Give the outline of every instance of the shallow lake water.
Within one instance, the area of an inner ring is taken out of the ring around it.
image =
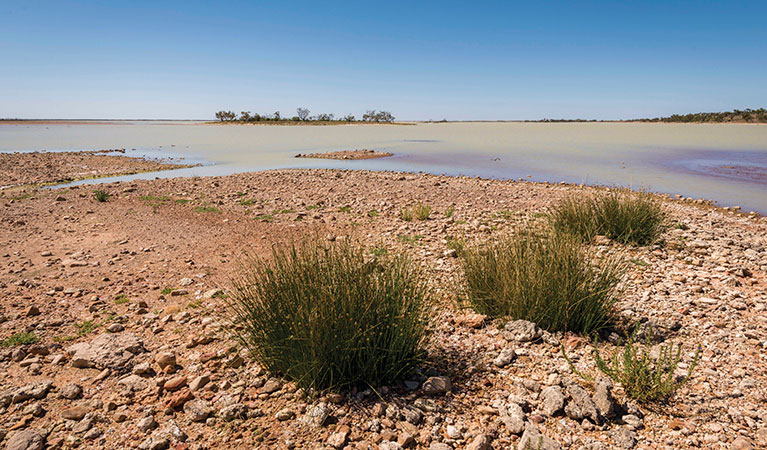
[[[722,206],[740,205],[744,209],[767,214],[767,126],[742,124],[546,123],[448,123],[405,125],[283,126],[231,125],[167,122],[121,122],[104,124],[0,124],[0,151],[83,150],[126,148],[126,155],[161,157],[183,157],[187,162],[204,164],[200,167],[159,173],[86,181],[90,183],[137,178],[218,175],[277,168],[321,167],[381,170],[420,171],[438,174],[460,175],[623,186],[715,200]],[[293,158],[296,154],[362,148],[394,152],[395,157],[355,161],[342,161]]]

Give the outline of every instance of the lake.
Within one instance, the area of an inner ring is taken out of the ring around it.
[[[181,122],[113,122],[104,124],[0,124],[0,151],[51,151],[126,148],[126,155],[158,157],[183,157],[188,162],[205,164],[200,167],[160,173],[96,180],[100,182],[138,178],[218,175],[277,168],[305,168],[310,167],[418,171],[442,174],[625,186],[691,197],[712,199],[722,206],[740,205],[743,209],[767,214],[767,126],[746,124],[556,123],[421,123],[413,125],[272,126],[246,125],[217,125]],[[395,157],[354,161],[296,159],[294,154],[363,148],[393,152]]]

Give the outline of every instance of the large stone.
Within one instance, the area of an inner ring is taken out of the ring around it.
[[[550,450],[561,450],[562,448],[560,444],[544,435],[540,432],[536,426],[529,424],[526,428],[521,438],[517,447],[519,449]]]
[[[149,386],[149,381],[137,375],[130,375],[124,378],[123,378],[118,381],[118,385],[122,387],[126,391],[130,393],[138,392],[146,390]]]
[[[499,408],[499,415],[509,433],[514,434],[521,434],[525,428],[525,415],[522,407],[515,403],[508,403]]]
[[[595,388],[595,393],[592,399],[594,403],[603,417],[607,418],[614,417],[617,406],[612,396],[611,389],[612,391],[612,383],[609,379],[603,378],[599,378],[596,383]]]
[[[193,400],[184,404],[183,409],[190,421],[195,422],[203,422],[211,415],[213,411],[208,402],[201,400]]]
[[[624,428],[620,428],[609,433],[610,436],[615,443],[617,447],[625,449],[633,449],[636,445],[637,442],[636,435],[633,431]]]
[[[431,377],[426,380],[421,387],[423,392],[428,395],[441,394],[448,392],[452,390],[452,386],[451,382],[449,378],[444,376],[439,376],[437,377]]]
[[[517,342],[528,342],[540,339],[543,334],[542,330],[534,323],[524,320],[515,320],[506,323],[503,331],[503,335],[507,340]]]
[[[159,367],[163,370],[167,367],[175,367],[177,363],[176,357],[173,352],[161,352],[154,358]]]
[[[599,423],[599,417],[597,407],[585,389],[584,389],[575,383],[569,383],[566,388],[569,399],[565,407],[565,412],[567,416],[575,420],[580,420],[584,418],[588,418],[595,424]]]
[[[550,386],[542,390],[541,395],[541,408],[544,413],[550,416],[553,416],[558,413],[561,412],[565,404],[565,396],[559,386]]]
[[[79,398],[82,394],[83,390],[82,387],[74,383],[69,383],[61,388],[59,393],[61,397],[66,399],[73,400]]]
[[[66,352],[71,356],[72,366],[80,368],[96,368],[103,369],[107,368],[119,371],[128,371],[132,368],[134,355],[144,352],[143,342],[135,335],[128,333],[106,333],[96,337],[89,343],[79,343],[70,347]]]
[[[43,430],[37,429],[26,429],[17,432],[8,438],[5,449],[8,450],[42,450],[45,445],[47,435]]]
[[[219,413],[222,419],[228,422],[237,419],[245,419],[247,412],[247,408],[244,404],[236,403],[225,407],[221,409]]]
[[[323,426],[327,420],[330,414],[330,410],[328,406],[325,402],[321,402],[309,408],[305,415],[300,419],[303,424],[318,428]]]
[[[88,407],[82,405],[76,406],[64,409],[61,414],[62,418],[69,420],[78,421],[82,420],[89,411]]]
[[[10,392],[10,403],[21,403],[30,399],[35,399],[39,400],[45,398],[53,385],[52,381],[46,380],[47,381],[36,383],[32,383],[18,388]]]
[[[478,434],[466,448],[466,450],[489,450],[491,441],[490,437],[486,434]]]
[[[508,346],[501,350],[501,351],[497,357],[493,360],[493,364],[498,367],[504,367],[508,365],[513,361],[516,356],[515,350],[513,346]]]

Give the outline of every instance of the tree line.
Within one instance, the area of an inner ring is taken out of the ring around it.
[[[682,123],[705,122],[712,122],[716,123],[731,122],[767,123],[767,109],[761,108],[759,109],[749,109],[720,112],[704,112],[685,114],[684,115],[676,114],[667,117],[640,119],[638,121],[647,122],[677,122]]]
[[[295,116],[290,117],[281,115],[280,111],[277,111],[272,114],[266,114],[252,113],[249,111],[243,111],[238,115],[232,111],[219,111],[215,113],[216,119],[221,122],[238,122],[243,123],[266,122],[356,122],[389,123],[394,122],[395,118],[390,112],[384,111],[368,110],[359,121],[352,113],[342,117],[336,118],[334,114],[330,113],[322,113],[314,115],[310,115],[310,110],[306,108],[297,108]]]

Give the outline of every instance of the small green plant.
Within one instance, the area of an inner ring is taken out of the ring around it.
[[[431,206],[425,205],[419,202],[414,207],[415,211],[415,215],[418,220],[426,220],[430,217],[431,211]]]
[[[456,250],[457,254],[461,254],[466,246],[466,241],[465,237],[448,236],[446,240],[446,246],[450,249]]]
[[[418,235],[411,236],[405,235],[398,235],[398,240],[401,242],[405,243],[414,244],[418,243],[422,238],[423,240],[423,235],[418,234]]]
[[[92,194],[94,194],[94,198],[99,202],[107,202],[109,199],[111,195],[109,192],[102,190],[97,190]]]
[[[344,207],[340,207],[338,211],[341,212],[346,213],[350,213],[351,211],[351,206],[342,206]]]
[[[196,206],[194,209],[195,212],[202,213],[210,213],[221,214],[221,212],[218,208],[211,206]]]
[[[401,220],[409,222],[414,220],[414,215],[412,211],[411,211],[409,207],[403,207],[400,212],[400,216]]]
[[[388,252],[387,248],[383,246],[376,246],[372,248],[371,247],[370,253],[375,256],[379,257],[387,254]]]
[[[689,226],[686,224],[682,222],[676,222],[674,225],[675,228],[684,231],[689,230]]]
[[[254,217],[255,219],[260,221],[263,222],[267,222],[269,223],[274,222],[275,219],[273,215],[269,214],[261,214]]]
[[[0,342],[0,347],[11,347],[19,345],[26,345],[33,344],[39,341],[39,339],[34,333],[30,332],[19,332],[7,338]]]
[[[228,302],[238,339],[266,369],[294,380],[300,387],[322,389],[387,384],[407,376],[422,362],[427,334],[429,296],[425,282],[409,259],[401,256],[371,259],[364,248],[346,241],[326,246],[314,238],[275,250],[270,263],[255,258],[245,264],[241,276],[233,281]]]
[[[461,253],[468,302],[477,312],[493,317],[506,317],[529,320],[550,331],[571,331],[583,333],[591,333],[607,325],[611,319],[613,306],[617,298],[617,288],[625,270],[625,264],[616,257],[599,260],[575,236],[546,228],[540,230],[524,231],[480,245],[465,247]]]
[[[455,209],[455,207],[451,205],[446,209],[444,214],[446,218],[450,218],[453,216]]]
[[[161,295],[168,295],[172,293],[174,289],[175,288],[169,287],[164,287],[160,292]]]
[[[617,347],[609,359],[605,360],[596,348],[592,351],[596,366],[601,372],[616,382],[621,384],[627,396],[640,402],[659,402],[668,400],[680,388],[688,382],[698,364],[701,351],[700,345],[688,366],[687,374],[679,379],[676,378],[675,372],[681,361],[682,345],[678,344],[675,348],[673,343],[659,345],[658,356],[651,356],[651,336],[648,332],[644,345],[637,345],[635,340],[636,331],[626,340],[622,351]],[[593,381],[593,376],[578,372],[562,346],[562,351],[572,371],[588,381]]]
[[[367,215],[370,217],[376,217],[380,215],[378,211],[375,209],[373,209],[369,211],[368,210]]]
[[[117,304],[123,304],[128,302],[129,301],[129,297],[128,296],[124,294],[119,294],[121,295],[116,296],[114,300],[114,303]]]
[[[256,204],[255,200],[251,199],[243,199],[239,201],[239,204],[245,206],[251,206]]]
[[[175,199],[174,202],[178,204],[187,204],[191,202],[193,200],[187,199]]]
[[[629,261],[634,264],[641,267],[646,267],[650,265],[650,264],[643,260],[638,258],[633,258],[629,260]]]
[[[624,244],[647,245],[654,243],[667,227],[667,215],[659,199],[649,193],[641,192],[636,193],[623,189],[614,189],[607,192],[601,192],[592,196],[577,196],[573,195],[562,200],[551,209],[551,223],[557,230],[569,232],[581,237],[585,241],[589,241],[598,234],[602,234],[613,240]]]
[[[98,328],[102,325],[102,324],[93,320],[88,320],[79,323],[75,322],[76,329],[78,327],[77,335],[81,337],[86,335]]]

